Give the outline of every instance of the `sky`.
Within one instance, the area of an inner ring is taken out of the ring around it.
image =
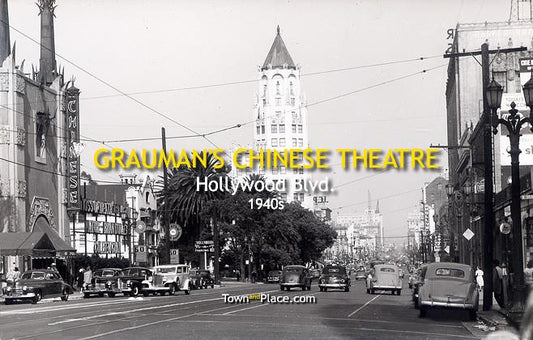
[[[258,66],[262,64],[275,37],[277,24],[291,57],[302,69],[301,87],[308,104],[309,139],[311,148],[427,148],[432,144],[446,145],[446,116],[445,93],[447,59],[441,58],[448,45],[447,30],[461,23],[509,20],[510,2],[506,0],[439,0],[284,1],[71,0],[58,0],[55,12],[55,41],[58,64],[65,68],[66,81],[74,77],[80,91],[81,136],[101,141],[161,136],[161,127],[165,127],[167,136],[191,135],[183,125],[201,134],[254,120],[253,107],[259,79]],[[447,170],[447,155],[444,151],[439,155],[441,171],[389,171],[381,174],[370,170],[343,170],[332,156],[332,171],[328,174],[334,185],[342,185],[328,200],[334,215],[361,212],[367,207],[367,192],[371,191],[372,207],[379,198],[387,242],[406,243],[408,212],[417,211],[423,185]],[[25,72],[31,72],[31,64],[39,65],[39,46],[22,34],[38,40],[40,23],[35,0],[9,0],[11,43],[16,42],[17,64],[25,60]],[[248,124],[209,137],[215,145],[228,150],[232,145],[252,143],[254,125]],[[81,157],[82,169],[97,179],[109,181],[118,180],[118,172],[103,172],[95,168],[93,158],[95,150],[105,146],[98,143],[87,142]],[[169,139],[167,148],[211,148],[212,144],[201,138]],[[112,147],[135,148],[161,148],[160,140],[131,143],[108,142]],[[349,68],[347,70],[310,75],[304,74]],[[311,104],[345,94],[345,96],[318,104]],[[116,90],[125,93],[144,93],[125,96]],[[387,65],[359,68],[375,64]]]

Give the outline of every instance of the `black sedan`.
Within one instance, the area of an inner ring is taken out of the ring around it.
[[[346,292],[348,292],[350,288],[351,284],[350,278],[347,274],[346,268],[343,266],[326,266],[323,270],[321,275],[319,279],[319,285],[320,291],[326,291],[329,289],[342,289]]]
[[[38,270],[30,270],[23,273],[20,279],[16,280],[14,287],[10,286],[3,289],[5,304],[10,304],[14,301],[19,300],[28,300],[35,304],[43,298],[48,298],[61,297],[62,301],[67,301],[73,290],[71,286],[65,283],[57,271],[46,269],[40,269]]]

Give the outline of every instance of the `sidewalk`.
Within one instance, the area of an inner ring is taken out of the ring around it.
[[[479,311],[478,316],[485,324],[491,327],[495,327],[497,331],[498,330],[518,330],[520,325],[510,320],[505,310],[502,310],[495,299],[493,298],[492,310],[486,311]],[[483,304],[483,300],[481,297],[479,305],[482,306]]]

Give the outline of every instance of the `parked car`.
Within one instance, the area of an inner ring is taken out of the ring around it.
[[[397,266],[388,264],[380,264],[374,266],[367,278],[366,285],[368,294],[374,294],[375,291],[391,291],[392,294],[400,295],[402,288],[402,283],[399,277],[399,271]]]
[[[414,303],[414,307],[418,309],[418,301],[419,289],[422,284],[423,284],[425,275],[427,270],[427,266],[425,265],[424,265],[417,270],[413,279],[412,286],[412,299]]]
[[[191,289],[207,289],[210,285],[213,289],[214,287],[215,282],[209,270],[205,269],[192,269],[190,272],[190,279]]]
[[[309,271],[306,267],[299,265],[290,265],[283,268],[282,275],[280,281],[280,289],[283,291],[285,288],[288,292],[292,287],[299,287],[303,290],[311,290],[311,277]]]
[[[269,271],[267,275],[267,283],[279,283],[282,275],[282,271],[280,270],[271,270],[273,271]]]
[[[428,264],[427,266],[423,281],[420,285],[418,296],[418,303],[420,311],[420,317],[425,317],[428,309],[437,307],[442,308],[446,308],[463,309],[468,311],[471,319],[476,319],[479,302],[479,293],[477,287],[473,268],[465,264],[442,262]]]
[[[367,278],[367,274],[366,270],[362,269],[358,269],[355,273],[354,277],[356,281],[361,280],[365,280]]]
[[[152,271],[150,269],[143,267],[129,267],[122,270],[123,276],[121,279],[122,281],[122,291],[125,295],[127,294],[133,297],[138,296],[142,289],[142,282],[149,279],[152,275]]]
[[[172,265],[162,265],[154,267],[152,271],[153,275],[142,281],[142,295],[147,296],[151,293],[159,293],[160,295],[164,295],[168,292],[169,295],[174,295],[175,292],[180,290],[185,292],[186,296],[190,294],[190,284],[189,269],[188,265],[178,264]]]
[[[348,292],[350,288],[351,282],[350,278],[347,274],[346,268],[343,266],[326,266],[323,270],[321,275],[319,279],[319,285],[320,291],[326,291],[329,289],[342,289],[346,292]]]
[[[43,298],[61,297],[62,301],[68,301],[69,295],[73,293],[73,288],[69,285],[65,283],[58,272],[54,270],[44,269],[29,270],[23,273],[19,279],[14,283],[14,287],[10,286],[4,288],[3,290],[5,305],[10,304],[16,300],[29,300],[33,303],[36,303]]]
[[[99,269],[94,272],[92,280],[90,284],[84,288],[83,292],[84,298],[88,298],[92,295],[96,294],[101,297],[106,294],[110,297],[114,297],[118,293],[122,293],[122,282],[121,278],[123,277],[122,270],[117,268],[106,268],[102,269]]]

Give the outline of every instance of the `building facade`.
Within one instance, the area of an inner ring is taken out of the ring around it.
[[[54,45],[54,0],[41,0],[37,2],[41,24],[41,48],[39,68],[32,67],[32,73],[25,72],[24,63],[18,65],[15,56],[15,47],[10,45],[8,0],[1,0],[0,5],[0,16],[3,21],[0,25],[0,247],[0,272],[8,272],[16,266],[22,270],[35,267],[45,267],[55,261],[62,275],[66,276],[68,271],[66,257],[74,252],[69,239],[69,213],[68,208],[79,203],[78,195],[69,196],[69,188],[77,190],[78,156],[68,148],[79,142],[78,103],[79,90],[73,87],[73,82],[65,82],[56,65]]]

